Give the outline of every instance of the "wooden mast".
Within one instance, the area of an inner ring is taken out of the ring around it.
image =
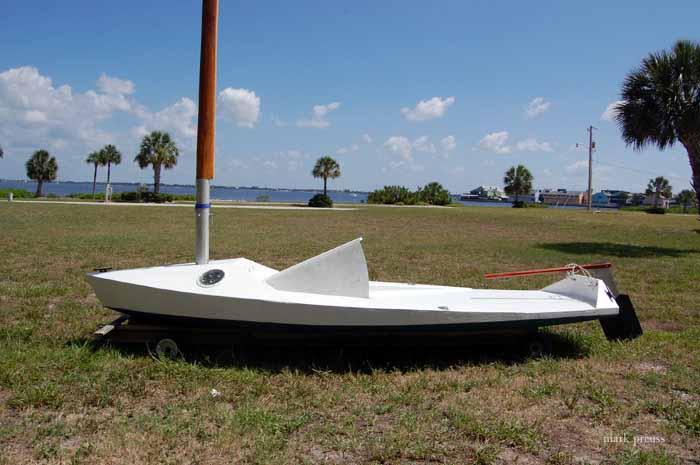
[[[200,65],[199,101],[197,147],[196,184],[196,264],[207,264],[209,257],[209,237],[210,181],[214,176],[216,97],[216,67],[218,16],[218,0],[203,0],[202,17]]]

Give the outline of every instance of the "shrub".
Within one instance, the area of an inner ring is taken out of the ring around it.
[[[92,200],[94,196],[90,193],[72,193],[67,196],[67,197],[77,199]],[[95,200],[104,200],[105,194],[103,193],[96,193],[94,197]],[[119,194],[114,194],[112,197],[114,201],[114,198]]]
[[[141,201],[148,203],[158,203],[173,202],[173,196],[169,194],[159,193],[157,194],[153,192],[141,192]]]
[[[118,194],[116,194],[111,198],[115,201],[138,203],[142,202],[147,203],[160,203],[171,202],[174,200],[174,196],[170,194],[159,193],[157,194],[153,192],[147,191],[145,192],[125,192]]]
[[[0,189],[0,198],[8,198],[10,192],[12,193],[14,198],[28,198],[33,197],[32,193],[26,190],[22,189]]]
[[[323,208],[329,208],[333,206],[333,200],[328,196],[320,193],[313,196],[308,202],[308,206],[312,207]]]
[[[519,201],[514,201],[512,205],[513,208],[527,208],[528,204],[524,201],[518,200]]]
[[[426,204],[427,205],[446,205],[451,203],[451,195],[439,182],[432,182],[414,192],[403,186],[385,186],[368,194],[367,202],[371,204],[406,205]]]
[[[384,186],[384,188],[376,190],[368,194],[367,202],[371,204],[388,204],[392,205],[396,204],[411,205],[415,204],[417,200],[415,194],[405,187],[401,186]]]
[[[194,201],[196,200],[196,196],[192,194],[167,194],[171,200],[172,201]]]
[[[645,209],[646,213],[655,214],[665,214],[667,210],[661,207],[650,207],[650,208]]]
[[[416,193],[416,197],[422,202],[432,205],[447,205],[451,203],[451,197],[449,191],[443,188],[441,184],[437,182],[433,182],[426,185],[423,189],[419,189]]]
[[[140,202],[141,200],[141,193],[139,192],[122,192],[120,196],[119,197],[119,201],[126,202]]]

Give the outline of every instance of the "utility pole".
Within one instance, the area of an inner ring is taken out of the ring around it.
[[[588,146],[589,156],[588,179],[587,205],[587,210],[590,211],[592,210],[592,154],[595,147],[595,143],[593,141],[593,131],[595,128],[591,125],[587,130],[589,133],[589,142]]]

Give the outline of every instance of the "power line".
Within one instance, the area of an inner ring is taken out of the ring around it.
[[[617,168],[635,172],[642,174],[654,176],[658,176],[659,172],[654,172],[627,167],[622,165],[604,162],[594,159],[594,163],[598,164]],[[686,180],[688,179],[680,176],[671,175],[667,175],[667,177],[682,180]]]

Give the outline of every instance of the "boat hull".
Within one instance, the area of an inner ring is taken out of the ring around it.
[[[269,333],[274,334],[289,334],[294,333],[323,336],[336,335],[364,335],[368,336],[391,335],[459,334],[500,331],[512,331],[516,332],[533,331],[543,327],[613,318],[617,315],[587,315],[552,318],[507,320],[503,321],[460,323],[446,323],[411,325],[317,325],[274,323],[251,321],[178,316],[141,312],[124,309],[112,308],[112,310],[129,316],[131,320],[151,324],[162,324],[171,327],[213,329],[239,330],[253,334]]]
[[[368,297],[332,295],[276,290],[266,283],[266,278],[278,272],[244,259],[232,259],[201,265],[181,265],[91,274],[87,278],[105,307],[143,319],[168,321],[191,326],[220,326],[256,328],[271,331],[365,331],[416,332],[457,331],[502,328],[530,328],[599,319],[618,315],[619,307],[602,280],[580,276],[566,279],[540,291],[483,290],[442,286],[376,282],[368,282]],[[197,277],[212,269],[221,269],[225,277],[219,285],[208,287],[197,286]]]

